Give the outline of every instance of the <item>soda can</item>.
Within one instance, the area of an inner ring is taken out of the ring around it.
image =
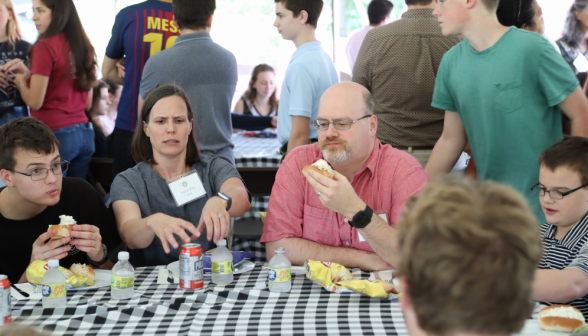
[[[204,271],[204,255],[203,250],[200,244],[191,243],[189,244],[183,244],[180,250],[179,258],[180,264],[180,288],[185,289],[196,289],[203,288],[204,283],[203,279]]]
[[[0,326],[8,325],[12,322],[11,301],[10,281],[6,275],[0,275]]]

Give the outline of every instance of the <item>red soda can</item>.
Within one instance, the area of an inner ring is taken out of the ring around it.
[[[0,275],[0,326],[4,326],[12,323],[12,319],[11,306],[11,299],[10,282],[7,275]]]
[[[203,288],[204,283],[203,278],[204,255],[203,250],[200,244],[192,243],[188,244],[183,244],[180,250],[179,256],[180,266],[180,288],[185,289],[196,289]]]

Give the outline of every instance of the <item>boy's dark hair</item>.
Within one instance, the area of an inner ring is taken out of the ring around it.
[[[567,136],[558,142],[544,151],[539,158],[539,164],[554,172],[557,168],[564,167],[576,172],[580,175],[581,184],[583,185],[588,184],[588,138],[576,136]]]
[[[430,4],[435,0],[405,0],[406,5],[409,6],[420,5],[425,6]]]
[[[29,151],[34,151],[40,154],[48,154],[59,150],[60,144],[56,137],[49,127],[37,119],[29,117],[13,119],[0,127],[0,169],[14,170],[16,163],[14,155],[17,149],[21,149]]]
[[[389,16],[393,8],[393,4],[387,0],[372,0],[368,6],[367,13],[368,11],[368,16],[370,25],[377,25],[381,23]]]
[[[323,6],[323,0],[275,0],[275,3],[281,3],[287,9],[293,12],[294,17],[298,17],[301,11],[303,10],[307,12],[308,16],[306,23],[312,26],[316,29],[317,25]]]
[[[189,29],[193,30],[204,29],[207,27],[208,18],[215,12],[216,6],[216,0],[173,0],[172,7],[173,5],[173,10],[174,18],[180,29]]]

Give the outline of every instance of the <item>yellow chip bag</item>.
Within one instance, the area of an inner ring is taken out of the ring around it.
[[[370,297],[387,299],[388,300],[392,299],[396,297],[400,297],[400,294],[394,285],[385,281],[381,280],[353,280],[349,281],[341,281],[337,283],[338,286],[349,289],[353,291]]]
[[[305,267],[307,272],[306,277],[310,280],[320,285],[328,291],[336,293],[340,293],[351,292],[334,284],[342,280],[354,280],[353,275],[343,266],[337,263],[316,261],[308,259],[305,263]]]
[[[267,217],[267,212],[259,212],[262,222],[263,223],[265,223],[266,215]]]
[[[47,262],[38,260],[36,260],[30,264],[26,271],[27,279],[30,283],[35,284],[41,284],[42,278],[48,269]],[[66,283],[74,287],[86,287],[91,286],[96,284],[88,278],[74,273],[68,269],[60,266],[59,268],[62,272],[66,278]]]

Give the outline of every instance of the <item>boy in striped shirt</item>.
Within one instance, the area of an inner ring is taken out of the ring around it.
[[[563,303],[571,305],[582,311],[584,317],[588,319],[588,139],[581,137],[566,137],[543,152],[539,160],[540,166],[539,183],[532,188],[533,192],[539,196],[540,204],[548,222],[540,226],[540,230],[544,245],[543,257],[536,272],[533,288],[533,299],[548,305]]]

